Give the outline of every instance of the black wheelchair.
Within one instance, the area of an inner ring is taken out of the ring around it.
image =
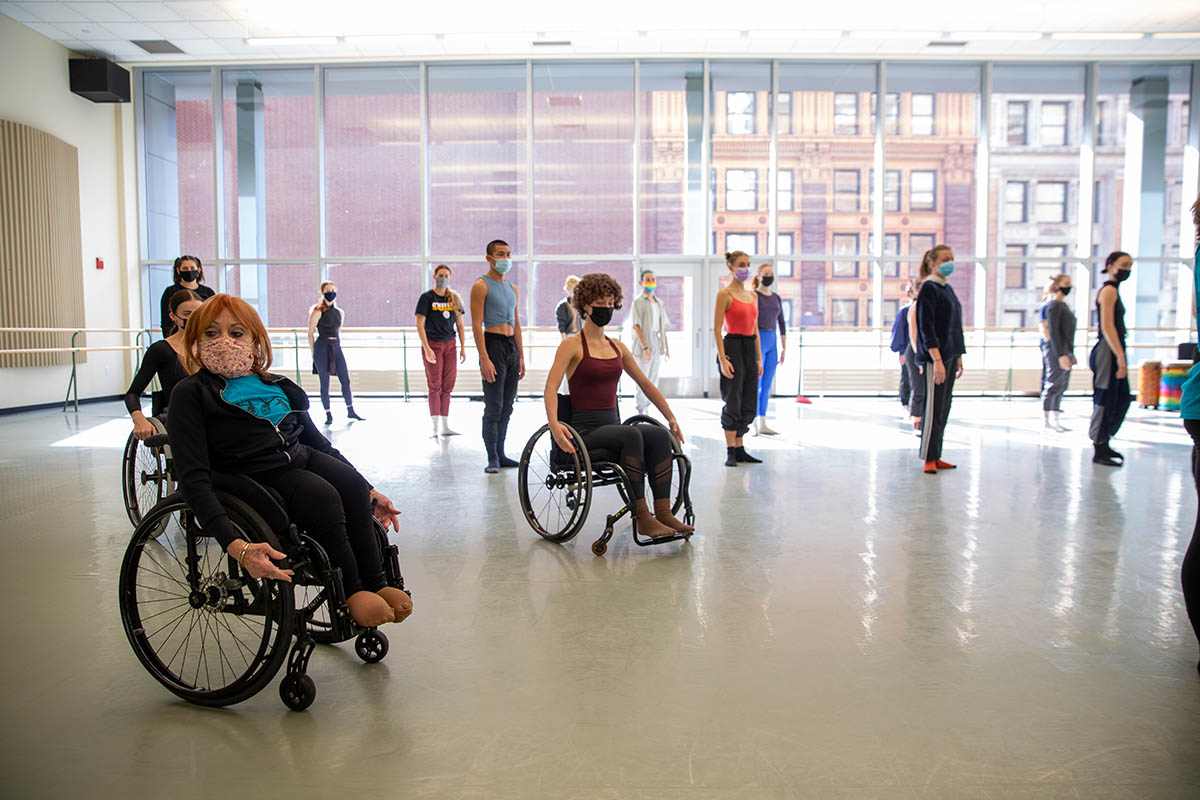
[[[633,541],[640,547],[690,539],[691,532],[656,539],[640,535],[633,514],[634,503],[630,480],[614,453],[598,448],[590,450],[582,445],[578,432],[570,426],[570,397],[559,394],[558,417],[577,444],[574,453],[567,453],[558,447],[548,425],[543,425],[526,444],[519,463],[518,482],[522,512],[533,530],[549,541],[566,542],[575,537],[586,522],[595,487],[616,486],[624,505],[617,512],[607,515],[604,533],[590,546],[594,555],[603,556],[613,535],[615,523],[628,514],[631,520]],[[694,513],[689,492],[691,464],[675,437],[671,435],[673,454],[671,497],[673,515],[683,510],[682,520],[688,525],[694,525]],[[649,416],[635,415],[624,420],[622,424],[665,426]]]
[[[124,630],[141,664],[166,688],[188,702],[209,706],[228,706],[252,697],[269,684],[287,660],[287,670],[278,690],[287,708],[299,711],[312,705],[317,689],[306,668],[315,645],[355,640],[355,652],[365,663],[378,663],[388,654],[389,641],[380,630],[356,626],[347,609],[340,568],[332,567],[323,548],[289,520],[278,494],[245,476],[213,473],[214,490],[240,535],[250,542],[266,542],[288,556],[281,568],[294,570],[293,583],[253,578],[213,538],[205,534],[179,491],[168,495],[142,517],[125,552],[119,579],[119,603]],[[386,528],[374,521],[387,583],[408,593],[399,567],[398,548],[388,542]],[[166,435],[147,438],[147,447],[164,447]]]
[[[140,523],[147,512],[175,490],[174,480],[170,467],[170,448],[166,443],[165,428],[161,417],[157,414],[148,418],[148,422],[155,428],[156,434],[146,440],[138,440],[130,433],[124,449],[121,472],[123,497],[128,517],[135,527]],[[147,444],[152,440],[162,443],[153,445]]]

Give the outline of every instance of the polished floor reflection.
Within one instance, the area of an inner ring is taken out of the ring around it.
[[[1197,513],[1186,438],[1175,415],[1134,410],[1115,446],[1128,457],[1123,470],[1094,466],[1086,436],[1087,399],[1067,400],[1067,434],[1044,434],[1034,401],[956,400],[945,455],[959,470],[924,477],[894,401],[826,398],[807,408],[778,402],[780,437],[746,440],[765,465],[726,469],[715,400],[676,402],[692,460],[698,534],[690,543],[638,549],[622,527],[603,559],[588,550],[617,494],[601,489],[582,535],[564,546],[540,541],[521,517],[515,471],[487,477],[477,427],[482,404],[456,401],[451,422],[464,436],[430,441],[423,401],[363,400],[366,422],[334,426],[335,444],[405,511],[399,551],[417,611],[389,632],[392,651],[381,665],[363,666],[348,645],[319,649],[310,667],[319,695],[307,713],[286,712],[273,685],[248,702],[222,711],[188,706],[161,688],[138,664],[121,630],[115,582],[130,528],[121,503],[118,465],[128,425],[117,403],[0,417],[0,559],[7,567],[0,589],[8,621],[0,716],[9,732],[0,759],[7,797],[198,797],[249,789],[281,795],[303,782],[317,793],[418,798],[1179,798],[1200,796],[1200,651],[1187,623],[1178,589],[1178,567]],[[540,403],[521,401],[509,431],[514,452],[542,421]]]

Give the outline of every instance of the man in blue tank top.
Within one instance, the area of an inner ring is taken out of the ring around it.
[[[470,297],[472,328],[480,363],[485,405],[482,430],[488,461],[485,472],[495,474],[502,467],[517,467],[518,462],[506,456],[504,448],[507,429],[520,378],[524,377],[525,367],[517,306],[517,290],[504,276],[512,266],[510,245],[500,239],[487,244],[486,257],[490,269],[472,285]]]

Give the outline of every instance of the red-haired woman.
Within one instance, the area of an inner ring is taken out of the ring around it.
[[[363,420],[354,410],[350,379],[346,362],[340,343],[339,333],[344,321],[344,313],[336,303],[337,287],[333,282],[323,282],[320,287],[323,298],[311,307],[308,323],[308,339],[313,358],[313,370],[319,377],[321,400],[326,415],[325,426],[333,423],[330,400],[330,374],[336,372],[347,409],[348,419]]]
[[[255,310],[240,298],[218,293],[193,314],[184,331],[183,358],[191,375],[174,387],[168,429],[179,486],[200,523],[252,577],[291,581],[291,570],[282,570],[273,562],[285,557],[266,543],[250,543],[243,539],[218,501],[212,487],[211,471],[247,474],[260,483],[277,490],[290,516],[327,551],[332,565],[341,569],[350,613],[355,622],[367,628],[406,618],[411,611],[411,601],[403,591],[386,585],[383,566],[372,522],[372,500],[376,518],[398,530],[398,512],[388,498],[375,490],[318,430],[309,416],[306,392],[285,377],[268,372],[273,357],[267,333]]]

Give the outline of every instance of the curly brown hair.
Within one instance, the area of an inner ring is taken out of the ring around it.
[[[622,289],[617,280],[605,273],[589,273],[581,277],[573,292],[572,303],[579,312],[584,313],[584,307],[593,304],[599,299],[610,296],[614,299],[614,310],[619,310],[622,306],[623,294]]]

